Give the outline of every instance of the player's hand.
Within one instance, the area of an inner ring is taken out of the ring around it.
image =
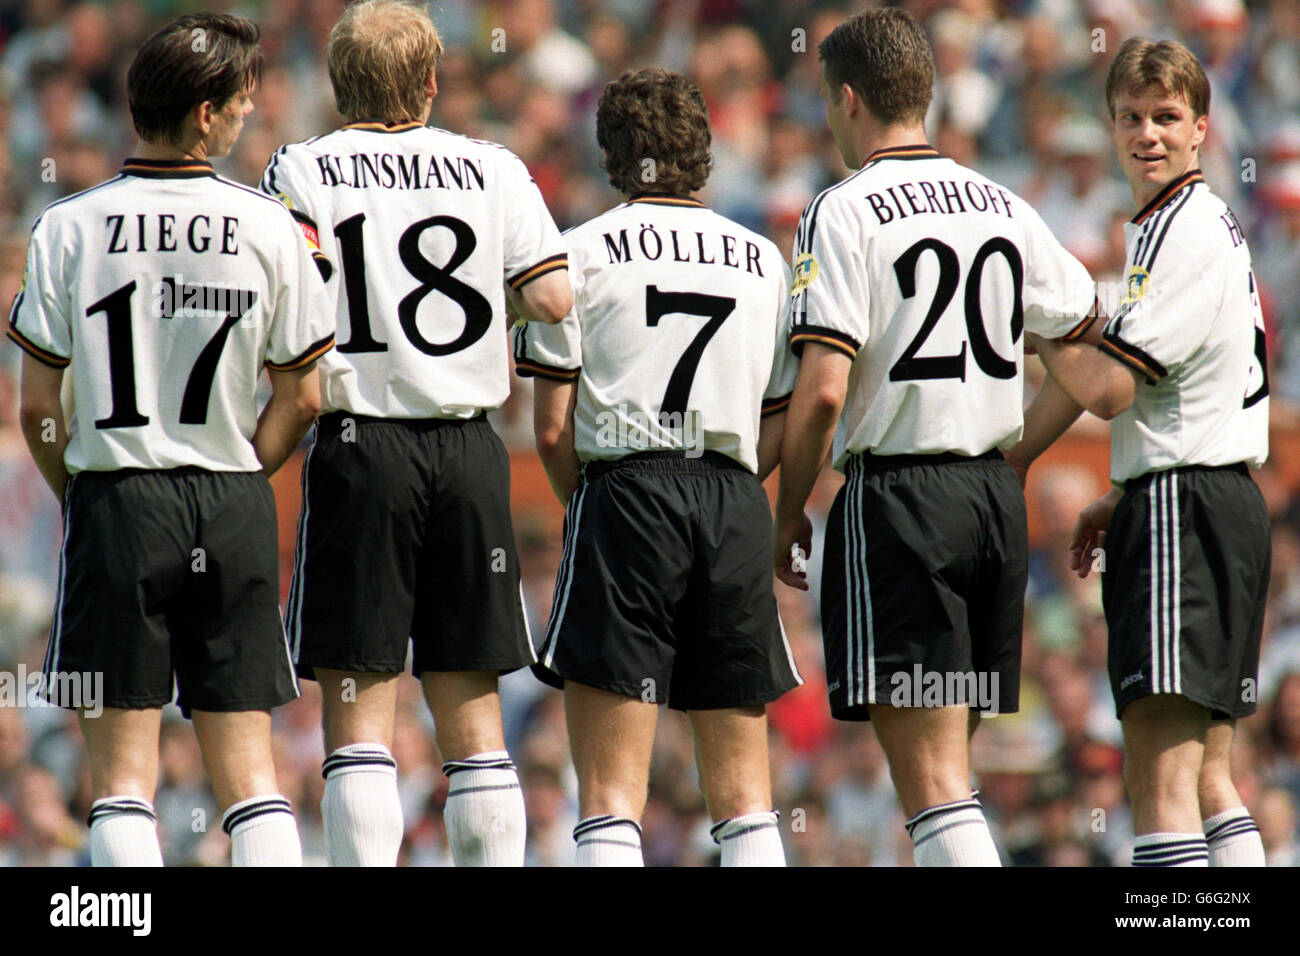
[[[1070,546],[1070,566],[1081,579],[1086,578],[1092,569],[1095,550],[1102,548],[1107,530],[1120,496],[1117,490],[1113,490],[1087,507],[1080,513]]]
[[[774,563],[776,577],[788,586],[805,591],[809,589],[806,572],[806,561],[811,552],[812,526],[807,514],[802,513],[794,520],[778,520],[775,530]]]

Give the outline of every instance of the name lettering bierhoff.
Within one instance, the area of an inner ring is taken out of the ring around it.
[[[60,672],[49,678],[43,671],[28,673],[25,663],[19,663],[16,672],[0,671],[0,707],[15,707],[38,708],[54,706],[82,710],[87,718],[98,718],[103,713],[103,672]]]

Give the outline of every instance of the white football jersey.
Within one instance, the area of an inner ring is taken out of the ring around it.
[[[217,176],[207,162],[130,159],[115,178],[49,206],[33,225],[22,292],[16,297],[10,316],[10,337],[34,357],[56,368],[70,367],[74,402],[65,461],[68,472],[195,466],[214,471],[258,471],[261,467],[250,440],[257,425],[256,391],[262,367],[285,371],[308,365],[330,349],[334,332],[326,291],[297,225],[284,207],[255,190]]]
[[[1132,406],[1111,422],[1111,478],[1119,484],[1150,471],[1184,465],[1264,464],[1268,451],[1268,388],[1264,325],[1248,247],[1234,214],[1207,186],[1197,169],[1170,183],[1125,227],[1127,294],[1103,332],[1102,349],[1145,376]]]
[[[886,148],[871,155],[862,169],[818,195],[805,210],[796,234],[792,344],[797,351],[810,340],[840,349],[853,358],[846,399],[834,440],[834,464],[842,469],[849,453],[870,452],[877,455],[956,453],[973,456],[1016,444],[1023,430],[1023,330],[1051,339],[1083,334],[1096,290],[1085,268],[1060,245],[1027,202],[975,172],[942,157],[930,146]]]
[[[337,347],[321,364],[323,408],[385,418],[469,418],[503,404],[509,394],[509,349],[504,282],[514,288],[566,265],[562,239],[523,161],[504,147],[414,123],[387,126],[378,122],[358,122],[303,143],[285,146],[271,159],[260,187],[286,204],[320,252],[337,319]]]
[[[643,451],[720,452],[757,471],[757,442],[761,414],[774,414],[787,406],[798,369],[787,344],[790,271],[778,249],[769,240],[713,212],[692,198],[642,195],[565,233],[575,300],[574,310],[557,327],[525,323],[514,330],[517,373],[579,383],[575,411],[575,449],[580,460],[615,459]]]

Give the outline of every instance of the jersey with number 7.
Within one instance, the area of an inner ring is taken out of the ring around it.
[[[530,323],[515,329],[515,357],[518,374],[579,382],[575,413],[575,450],[581,461],[616,459],[642,451],[683,451],[696,458],[708,450],[727,455],[756,472],[760,416],[785,409],[798,371],[787,345],[789,269],[775,244],[686,197],[639,196],[566,233],[575,302],[574,311],[558,326],[539,328]]]
[[[259,188],[285,202],[316,249],[337,304],[338,348],[320,365],[323,413],[336,410],[393,419],[468,418],[501,405],[509,395],[508,332],[505,316],[505,283],[514,288],[567,265],[561,237],[525,165],[505,147],[412,122],[387,126],[378,122],[354,122],[323,136],[281,148],[269,164]]]

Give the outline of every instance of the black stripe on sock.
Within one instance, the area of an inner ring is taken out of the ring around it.
[[[905,827],[910,835],[914,833],[915,829],[921,824],[942,815],[973,809],[982,814],[982,808],[978,801],[968,799],[933,807],[923,810],[905,823]]]
[[[284,813],[292,817],[292,811],[288,800],[284,798],[274,798],[245,806],[233,814],[228,812],[222,823],[222,829],[228,835],[232,834],[234,828],[260,816],[276,813]]]
[[[1223,822],[1206,832],[1206,841],[1221,840],[1239,833],[1253,831],[1258,833],[1258,828],[1250,816],[1234,818]]]
[[[88,815],[87,822],[88,826],[93,826],[97,821],[110,816],[119,815],[143,815],[155,822],[157,821],[156,813],[146,801],[122,800],[94,806]]]
[[[626,818],[618,818],[611,815],[603,815],[582,820],[574,827],[573,834],[575,841],[582,835],[601,829],[622,825],[631,825],[636,831],[639,837],[643,834],[641,828],[637,822]]]
[[[322,765],[322,777],[328,779],[330,774],[344,767],[372,766],[396,769],[396,761],[392,758],[381,754],[363,755],[353,755],[333,756],[326,758]]]
[[[511,784],[491,785],[468,787],[449,790],[448,799],[458,795],[476,792],[508,790],[516,790],[520,789],[520,785],[516,782]]]

